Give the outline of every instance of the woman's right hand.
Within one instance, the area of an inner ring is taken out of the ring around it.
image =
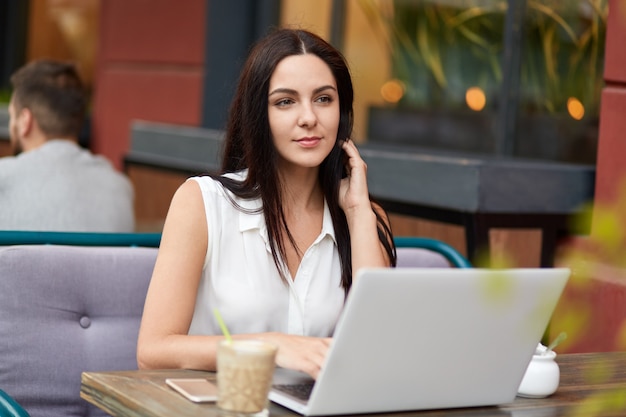
[[[267,333],[262,335],[258,338],[278,345],[278,350],[276,360],[277,367],[278,366],[304,372],[317,379],[330,345],[332,338],[325,338],[301,336],[279,333]]]

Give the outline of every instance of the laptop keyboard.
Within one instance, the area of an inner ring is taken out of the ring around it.
[[[297,384],[279,384],[273,385],[273,388],[277,390],[282,391],[292,396],[305,401],[309,399],[311,393],[314,385],[313,381],[310,382]]]

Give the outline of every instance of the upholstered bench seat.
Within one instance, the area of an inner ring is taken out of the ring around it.
[[[81,417],[106,415],[79,397],[82,371],[136,370],[136,342],[146,294],[157,254],[160,234],[113,234],[0,231],[0,245],[14,245],[0,247],[0,388],[21,405],[33,417]],[[429,267],[470,266],[466,259],[444,243],[425,238],[397,238],[399,267]],[[3,408],[0,402],[0,416]]]
[[[107,415],[79,398],[81,371],[137,369],[136,356],[136,341],[145,297],[157,254],[157,248],[133,247],[91,247],[47,245],[0,246],[0,388],[10,395],[34,417],[102,416]]]

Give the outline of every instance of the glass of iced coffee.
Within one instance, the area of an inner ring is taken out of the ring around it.
[[[217,354],[217,361],[218,407],[223,410],[240,415],[267,415],[268,394],[271,387],[275,364],[277,346],[271,343],[255,340],[225,340],[219,344]]]

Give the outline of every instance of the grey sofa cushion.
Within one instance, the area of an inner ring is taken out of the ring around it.
[[[146,293],[157,253],[157,248],[123,247],[88,247],[41,245],[0,247],[0,388],[12,396],[34,417],[93,416],[106,415],[79,397],[81,372],[85,371],[137,369],[136,346],[139,325]]]
[[[401,247],[397,249],[397,267],[411,267],[434,268],[445,268],[450,267],[450,263],[448,261],[442,254],[428,249],[409,247]]]

